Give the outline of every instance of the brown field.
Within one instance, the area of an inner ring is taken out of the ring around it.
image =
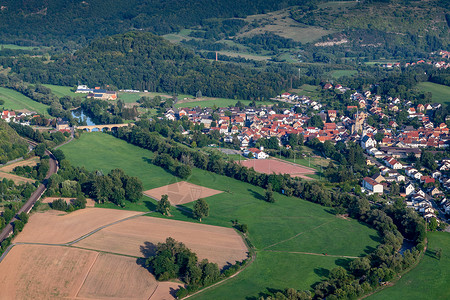
[[[16,245],[0,265],[0,299],[60,299],[64,298],[75,299],[128,299],[174,299],[174,292],[179,288],[180,284],[169,282],[159,282],[144,268],[137,263],[135,258],[102,253],[70,247],[34,245]]]
[[[75,246],[97,250],[140,257],[146,254],[152,254],[155,246],[159,242],[164,242],[167,237],[171,237],[178,241],[182,242],[189,248],[198,255],[200,260],[206,258],[222,267],[229,263],[233,264],[237,261],[247,258],[247,249],[242,239],[233,229],[215,226],[151,217],[141,216],[110,226],[75,244]]]
[[[33,245],[16,245],[0,264],[0,299],[59,299],[69,297],[75,297],[83,282],[85,276],[96,259],[98,253],[75,248],[51,246]]]
[[[78,210],[68,214],[53,210],[32,214],[27,225],[21,233],[13,242],[29,242],[52,243],[56,244],[67,243],[76,239],[100,227],[125,218],[140,214],[142,212],[126,211],[111,209],[89,208]]]
[[[240,164],[249,168],[254,168],[255,171],[261,173],[270,174],[274,173],[279,174],[288,174],[294,177],[299,177],[307,179],[312,179],[306,175],[315,173],[315,170],[310,168],[299,166],[299,165],[275,159],[252,159],[250,160],[240,161]]]
[[[35,179],[27,178],[19,176],[13,174],[7,173],[0,171],[0,179],[1,179],[5,178],[9,180],[13,180],[15,184],[29,183],[33,183],[36,181]]]
[[[94,265],[90,270],[81,288],[76,296],[80,298],[97,299],[148,299],[155,291],[159,285],[155,278],[144,268],[136,263],[136,258],[100,253],[97,258]]]
[[[31,167],[36,166],[39,161],[39,158],[37,157],[32,157],[32,158],[25,160],[19,161],[5,166],[0,168],[0,171],[6,172],[7,173],[12,172],[15,167],[20,166],[29,166]]]
[[[68,204],[73,202],[76,199],[74,198],[73,198],[55,197],[47,197],[41,200],[42,203],[52,203],[54,200],[61,199],[65,200]],[[95,206],[95,202],[93,199],[87,198],[86,199],[86,207],[93,207]]]
[[[176,183],[153,189],[145,191],[144,190],[144,194],[160,201],[162,195],[167,194],[169,200],[172,205],[178,205],[188,203],[196,200],[200,198],[204,198],[218,194],[223,192],[196,185],[183,181],[180,182]]]

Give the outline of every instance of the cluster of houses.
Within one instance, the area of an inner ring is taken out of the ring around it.
[[[26,125],[30,125],[29,119],[33,117],[33,116],[37,116],[37,113],[33,111],[29,111],[25,109],[23,110],[15,110],[17,111],[9,110],[3,110],[1,113],[1,119],[9,123],[9,122],[20,123]]]
[[[87,98],[90,98],[102,100],[116,100],[118,96],[117,92],[115,91],[111,91],[104,89],[99,88],[101,87],[89,88],[88,86],[84,85],[79,85],[76,90],[75,93],[80,93],[87,94]]]
[[[431,65],[439,69],[445,69],[450,68],[450,63],[445,61],[432,61],[418,60],[418,61],[410,63],[405,63],[404,62],[403,67],[407,67],[414,66],[420,64],[426,64]],[[385,68],[393,68],[397,67],[398,68],[402,67],[402,64],[398,62],[394,63],[390,63],[382,64],[381,66]],[[446,51],[441,51],[441,52],[445,54],[440,54],[444,59],[446,56],[445,52],[448,52]]]

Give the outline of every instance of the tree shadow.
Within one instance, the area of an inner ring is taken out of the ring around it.
[[[328,278],[328,277],[330,273],[331,272],[327,269],[320,267],[319,268],[315,268],[314,271],[317,275],[321,277],[325,277]]]
[[[353,259],[347,258],[340,258],[335,261],[335,264],[344,268],[347,269],[349,265],[352,260]]]
[[[177,204],[176,209],[181,212],[181,214],[189,218],[195,219],[193,215],[193,213],[192,209],[182,205],[178,205]]]
[[[143,201],[144,204],[147,209],[151,211],[155,211],[157,206],[153,202],[146,200],[148,201]]]
[[[156,245],[150,242],[146,241],[143,246],[142,244],[140,247],[140,252],[143,254],[144,258],[148,258],[155,255],[156,253]]]
[[[369,236],[372,240],[376,242],[381,243],[381,238],[380,236],[370,235]]]
[[[152,164],[152,159],[151,159],[147,157],[142,157],[143,161],[147,162],[148,164]]]
[[[258,296],[251,296],[244,298],[247,300],[257,300],[263,298],[265,299],[266,298],[275,294],[279,292],[283,292],[283,290],[266,287],[267,292],[260,292],[259,291]]]
[[[375,248],[370,246],[366,246],[365,250],[364,248],[364,253],[368,254],[372,253],[377,249]]]
[[[259,193],[251,189],[247,189],[252,195],[254,197],[257,199],[265,201],[265,198]]]

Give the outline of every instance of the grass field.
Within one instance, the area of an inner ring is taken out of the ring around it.
[[[354,70],[333,70],[335,71],[331,71],[330,73],[333,78],[339,79],[341,77],[346,76],[350,76],[354,75],[358,73],[358,71]]]
[[[0,44],[0,48],[3,49],[21,50],[32,50],[39,49],[39,47],[25,46],[21,46],[10,44]]]
[[[300,88],[296,89],[294,89],[291,91],[299,95],[304,95],[309,97],[314,98],[318,97],[319,93],[318,89],[319,87],[320,86],[316,86],[307,84],[303,84]]]
[[[18,110],[25,109],[32,111],[36,111],[37,113],[42,114],[48,116],[47,108],[49,108],[49,106],[43,104],[35,101],[28,97],[18,92],[8,88],[0,87],[0,99],[4,100],[5,102],[3,106],[4,109]]]
[[[208,107],[212,107],[215,105],[218,107],[224,107],[233,106],[239,101],[245,105],[249,105],[252,101],[248,100],[239,100],[223,98],[207,98],[207,100],[196,101],[179,103],[175,104],[176,109],[177,108],[187,108],[199,106],[203,108]],[[258,105],[270,105],[274,103],[271,101],[256,101],[257,106]]]
[[[87,95],[85,94],[78,94],[70,90],[74,88],[73,87],[67,86],[61,86],[46,84],[43,85],[47,87],[48,88],[50,88],[55,95],[60,98],[66,96],[75,97],[79,97],[83,98]]]
[[[275,194],[276,203],[270,204],[263,200],[264,190],[260,188],[223,176],[197,169],[193,169],[192,175],[186,180],[191,183],[223,191],[223,193],[207,198],[210,208],[210,216],[202,221],[207,224],[231,227],[231,220],[237,219],[249,227],[248,237],[257,251],[255,263],[235,279],[196,297],[205,299],[228,298],[258,297],[258,292],[263,292],[270,288],[283,289],[289,287],[308,289],[315,282],[321,279],[326,271],[348,260],[343,258],[322,256],[322,254],[345,256],[360,256],[374,249],[378,243],[379,239],[376,231],[358,223],[354,220],[345,220],[328,213],[324,207],[296,198]],[[141,177],[145,189],[166,185],[178,180],[166,171],[147,162],[153,157],[153,153],[142,149],[103,133],[84,133],[81,138],[62,147],[67,158],[75,165],[85,165],[89,170],[100,169],[106,172],[114,168],[123,168],[129,175]],[[154,209],[156,201],[143,197],[137,204],[127,204],[126,209],[145,211]],[[187,211],[192,209],[193,203],[183,205],[184,211],[172,209],[173,219],[195,222]],[[287,252],[311,252],[319,255],[311,255]],[[118,208],[111,204],[105,204],[101,207]]]
[[[417,85],[418,89],[422,91],[423,92],[431,92],[432,94],[432,101],[435,102],[448,105],[450,101],[450,87],[430,82],[422,82]]]
[[[123,92],[119,92],[119,99],[120,99],[126,103],[132,103],[137,102],[140,98],[144,96],[154,98],[152,97],[158,96],[162,96],[163,98],[167,98],[171,97],[171,95],[155,92],[145,92],[137,93]],[[193,98],[193,96],[191,95],[187,95],[181,94],[177,96],[179,100],[180,99],[189,98]]]
[[[423,259],[416,268],[406,274],[392,287],[387,288],[367,298],[371,300],[398,299],[434,299],[450,299],[450,290],[448,284],[450,280],[450,274],[448,271],[450,267],[450,233],[444,232],[435,232],[433,233],[428,233],[428,248]],[[442,255],[440,259],[435,257],[434,252],[437,248],[442,248]]]

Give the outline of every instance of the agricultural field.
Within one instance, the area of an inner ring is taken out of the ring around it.
[[[39,161],[39,157],[35,157],[37,156],[25,160],[21,160],[10,164],[8,164],[2,167],[0,167],[0,171],[8,173],[13,171],[13,169],[19,166],[28,166],[33,167],[37,165]]]
[[[24,177],[13,174],[0,171],[0,180],[4,178],[8,179],[9,180],[13,180],[15,184],[32,183],[33,183],[37,180],[33,179]]]
[[[197,254],[200,260],[207,258],[210,261],[217,263],[220,269],[229,264],[233,264],[237,261],[241,261],[247,258],[247,248],[241,237],[233,229],[223,227],[173,220],[158,218],[147,216],[142,216],[118,223],[101,230],[75,244],[73,246],[89,249],[138,257],[145,255],[152,255],[156,244],[160,242],[164,242],[169,236],[183,243],[189,248]]]
[[[140,214],[140,212],[93,208],[80,210],[67,214],[60,211],[51,210],[31,215],[29,222],[32,226],[26,226],[21,234],[13,242],[31,242],[57,244],[69,243],[82,236],[98,228],[117,221]]]
[[[293,89],[290,91],[298,95],[304,95],[309,97],[313,99],[316,99],[319,95],[320,93],[318,89],[321,87],[307,84],[303,84],[300,88],[296,89]]]
[[[172,291],[179,288],[181,284],[170,282],[159,282],[145,269],[136,263],[136,258],[116,255],[71,247],[44,245],[15,245],[0,265],[0,287],[2,298],[7,299],[60,299],[64,298],[81,299],[174,299]]]
[[[227,227],[232,227],[231,220],[237,220],[249,228],[248,237],[256,251],[256,259],[254,263],[234,279],[218,287],[199,294],[196,298],[212,299],[207,295],[211,293],[219,298],[239,294],[238,298],[257,297],[259,292],[267,292],[270,288],[283,289],[288,287],[310,289],[311,285],[321,279],[334,267],[347,263],[351,257],[357,257],[373,251],[380,241],[376,231],[354,220],[339,218],[328,212],[326,208],[309,202],[275,193],[276,203],[268,203],[264,201],[264,189],[223,176],[194,168],[192,174],[186,181],[190,183],[225,192],[206,198],[210,207],[210,216],[202,221],[206,224]],[[128,175],[140,177],[146,189],[159,187],[179,181],[163,169],[146,162],[152,157],[153,153],[134,146],[108,135],[100,133],[85,133],[77,140],[61,147],[67,158],[75,165],[84,165],[90,170],[101,169],[105,172],[113,168],[122,168]],[[172,219],[184,221],[195,222],[190,213],[194,203],[188,203],[181,206],[182,210],[171,209]],[[154,210],[156,203],[153,199],[142,197],[138,203],[126,203],[126,209],[145,211]],[[103,204],[97,206],[119,208],[112,204]],[[159,213],[151,216],[163,218]]]
[[[157,200],[159,200],[162,195],[168,195],[168,199],[173,206],[192,202],[197,200],[200,198],[204,198],[218,194],[223,192],[217,190],[211,189],[196,185],[183,181],[149,190],[143,192],[145,195]]]
[[[450,233],[446,232],[433,232],[428,234],[428,248],[422,260],[415,268],[403,276],[393,287],[389,287],[367,298],[371,300],[394,299],[431,299],[450,299],[450,290],[447,285],[450,279],[450,275],[448,271],[450,267]],[[437,257],[435,251],[442,248],[442,254],[440,258]]]
[[[40,48],[41,47],[25,46],[20,46],[12,44],[0,44],[0,49],[4,49],[21,50],[36,50]]]
[[[440,103],[443,105],[448,105],[450,102],[450,87],[430,82],[422,82],[417,85],[418,89],[423,92],[431,92],[432,94],[432,100],[433,104],[435,102]]]
[[[153,97],[157,96],[161,96],[163,98],[172,98],[172,96],[167,94],[155,92],[141,92],[137,93],[127,92],[119,92],[118,98],[126,103],[136,103],[140,98],[144,96],[153,98]],[[176,96],[179,98],[177,99],[192,98],[194,97],[190,95],[188,95],[180,94]]]
[[[338,79],[344,76],[352,76],[357,74],[359,72],[355,70],[333,70],[335,71],[331,71],[330,74],[333,78]]]
[[[57,97],[61,98],[65,96],[69,96],[74,98],[76,97],[85,98],[86,94],[82,94],[78,93],[78,94],[72,91],[73,87],[67,86],[60,86],[48,84],[44,84],[44,86],[52,90],[52,93],[56,95]]]
[[[27,109],[25,110],[34,111],[40,114],[47,116],[49,115],[47,110],[50,106],[35,101],[28,97],[14,90],[2,87],[0,87],[0,99],[4,101],[3,109],[20,110]]]

